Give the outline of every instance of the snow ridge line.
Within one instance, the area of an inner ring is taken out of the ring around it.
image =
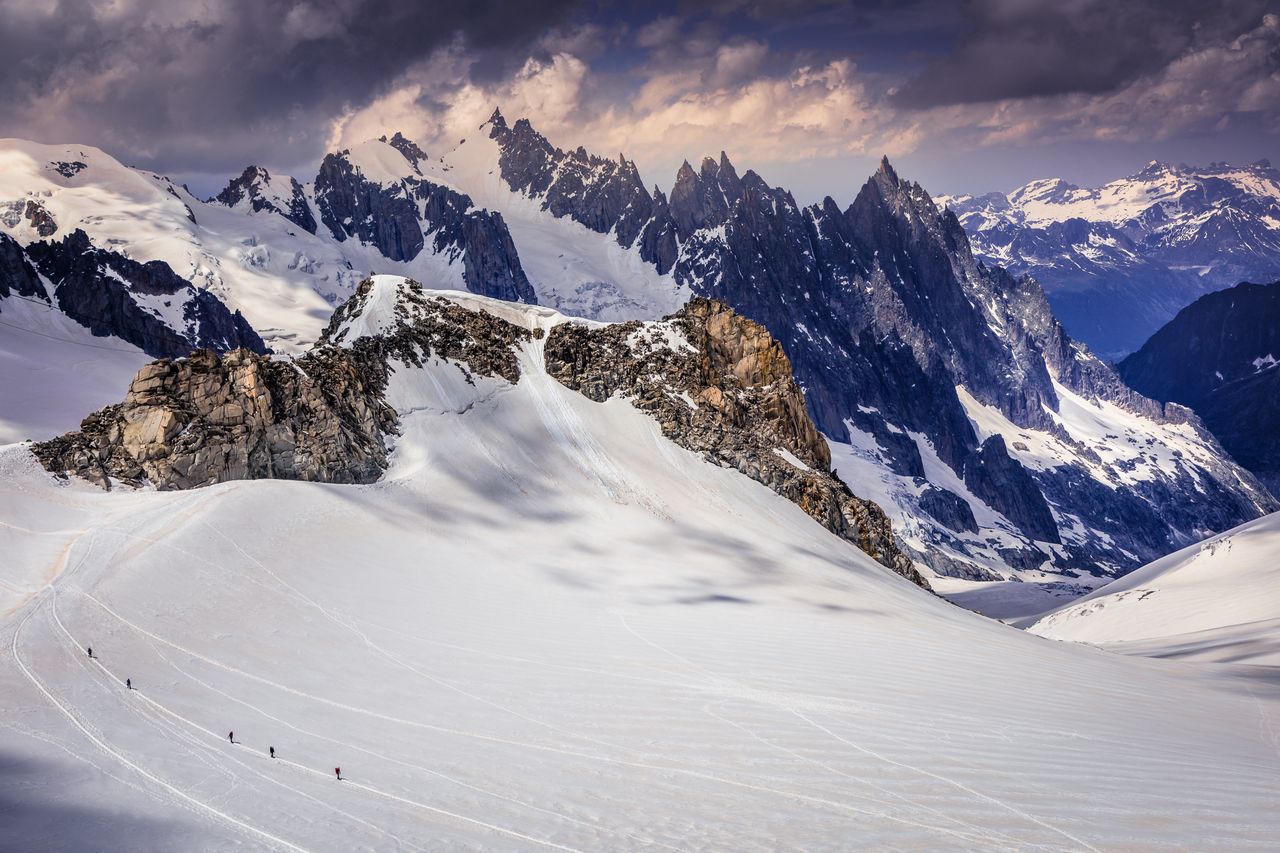
[[[136,764],[95,735],[60,702],[39,680],[26,665],[18,652],[18,640],[25,625],[39,608],[32,608],[15,630],[11,644],[11,653],[25,676],[63,716],[67,718],[82,734],[101,750],[140,775],[194,806],[218,818],[271,842],[280,847],[302,853],[309,853],[305,849],[227,814],[188,794]]]

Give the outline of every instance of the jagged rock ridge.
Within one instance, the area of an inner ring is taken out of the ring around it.
[[[187,489],[235,479],[277,478],[342,483],[367,483],[378,479],[387,466],[387,440],[397,434],[397,414],[384,398],[392,371],[420,368],[430,359],[445,359],[471,375],[498,377],[513,385],[521,379],[517,348],[541,333],[431,294],[414,281],[368,279],[334,315],[317,347],[297,360],[273,360],[241,349],[221,357],[203,350],[189,358],[158,360],[140,370],[123,402],[87,416],[80,431],[32,446],[44,467],[101,482],[150,483],[161,489]],[[928,586],[898,546],[888,519],[876,504],[859,499],[830,470],[827,446],[808,417],[785,355],[764,329],[719,303],[699,299],[665,321],[592,327],[568,321],[552,327],[544,348],[545,369],[562,383],[600,402],[618,392],[658,421],[668,439],[747,475],[796,503],[816,520],[916,584]]]
[[[543,199],[544,209],[602,231],[623,221],[615,204],[602,219],[598,200],[624,185],[641,226],[669,235],[670,271],[691,292],[723,300],[770,330],[787,350],[818,428],[833,439],[856,443],[858,460],[891,472],[886,482],[906,515],[939,521],[918,531],[915,554],[941,572],[991,577],[990,569],[1121,573],[1215,530],[1232,526],[1275,505],[1258,483],[1231,463],[1190,411],[1153,402],[1127,388],[1114,371],[1066,334],[1038,285],[976,260],[957,217],[936,207],[922,187],[900,179],[886,161],[847,209],[830,199],[806,208],[750,170],[740,176],[726,155],[680,168],[669,199],[644,193],[639,177],[617,163],[557,149],[522,120],[509,129],[499,113],[487,125],[499,144],[501,175],[513,190]],[[1101,453],[1079,424],[1063,421],[1063,407],[1077,413],[1076,397],[1106,405],[1113,420],[1135,415],[1144,420],[1123,440],[1131,446],[1174,441],[1193,450],[1163,457]],[[1054,458],[1045,461],[1028,450],[1022,431],[1048,435]],[[978,427],[984,409],[997,412],[1005,435],[995,438]],[[583,175],[594,176],[600,187],[581,186]],[[975,512],[987,519],[975,532]],[[939,462],[953,473],[935,474]]]
[[[267,351],[264,342],[239,311],[232,312],[214,295],[177,276],[165,262],[140,263],[117,253],[93,247],[84,231],[77,229],[59,241],[40,241],[23,248],[9,236],[0,232],[0,298],[12,295],[43,302],[99,336],[115,336],[156,357],[177,357],[203,347],[222,352],[243,347],[262,354]],[[45,280],[52,284],[52,292],[47,291]]]
[[[787,356],[762,326],[737,314],[724,303],[696,298],[679,312],[657,323],[630,322],[595,328],[569,322],[552,328],[544,350],[548,374],[599,403],[619,394],[658,421],[665,437],[719,464],[736,469],[789,499],[833,532],[853,542],[878,561],[921,586],[928,586],[899,548],[888,519],[877,505],[854,496],[847,485],[831,474],[829,449],[807,414]]]
[[[293,222],[309,233],[315,234],[317,225],[303,187],[296,179],[288,177],[289,187],[287,195],[278,190],[270,173],[260,166],[249,165],[240,176],[232,181],[212,200],[233,208],[245,201],[254,212],[274,212]]]
[[[231,312],[216,296],[177,276],[167,264],[158,260],[140,263],[114,252],[93,247],[84,231],[77,229],[59,242],[34,242],[25,251],[35,268],[52,284],[58,307],[66,315],[99,336],[114,335],[157,357],[179,357],[201,347],[223,352],[243,347],[260,354],[268,351],[263,341],[239,311]]]

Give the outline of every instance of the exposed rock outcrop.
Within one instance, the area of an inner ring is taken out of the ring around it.
[[[392,179],[382,174],[377,181],[367,175],[350,149],[326,155],[315,183],[315,198],[322,222],[339,242],[354,239],[372,246],[392,261],[412,261],[430,244],[431,252],[450,262],[462,261],[465,287],[474,293],[505,300],[536,304],[536,295],[524,271],[505,222],[500,214],[475,207],[470,197],[422,177],[417,165],[426,155],[417,145],[398,134],[389,141],[370,142],[402,165],[405,175]]]
[[[599,403],[618,393],[655,419],[668,439],[719,464],[736,469],[792,501],[829,530],[853,542],[879,562],[925,588],[927,584],[899,548],[887,518],[876,504],[858,498],[831,472],[828,446],[806,413],[803,394],[792,376],[791,364],[783,350],[762,326],[738,314],[722,302],[697,298],[680,311],[657,323],[630,322],[595,328],[573,323],[560,324],[550,331],[544,350],[547,371],[556,379]]]
[[[302,185],[293,177],[288,178],[288,188],[277,187],[272,175],[263,167],[250,165],[238,178],[233,179],[213,200],[232,208],[245,202],[254,212],[274,212],[284,217],[309,233],[316,234],[317,224]]]
[[[276,360],[241,349],[223,356],[202,349],[187,358],[157,360],[139,371],[123,402],[89,415],[77,431],[32,447],[46,469],[103,483],[151,484],[160,489],[194,488],[228,480],[274,478],[339,483],[369,483],[379,478],[387,465],[388,438],[398,432],[397,415],[385,399],[391,373],[424,365],[428,360],[448,359],[467,373],[519,382],[518,347],[541,333],[428,292],[415,282],[390,275],[366,279],[335,313],[314,349],[296,360]],[[618,393],[658,421],[667,439],[764,484],[895,572],[929,588],[895,540],[889,521],[877,505],[856,497],[831,470],[828,446],[808,416],[787,356],[764,328],[719,302],[699,298],[661,322],[592,326],[568,321],[553,327],[544,345],[545,369],[563,384],[600,403]]]
[[[15,294],[28,298],[35,298],[49,303],[50,299],[37,272],[24,253],[21,246],[7,234],[0,232],[0,297],[6,297]]]
[[[140,263],[118,253],[93,247],[84,231],[77,229],[59,242],[37,241],[25,250],[36,267],[53,285],[59,309],[97,336],[115,335],[155,357],[179,357],[201,347],[224,352],[243,347],[260,354],[268,351],[263,341],[239,311],[231,312],[214,294],[193,286],[160,260]]]
[[[519,373],[513,347],[531,333],[485,312],[470,311],[441,298],[429,298],[418,284],[411,283],[411,296],[397,311],[400,321],[381,334],[349,340],[342,327],[367,307],[372,282],[366,280],[328,328],[325,342],[297,360],[279,361],[241,349],[222,356],[202,349],[187,358],[158,360],[141,369],[122,403],[87,416],[80,431],[32,446],[43,466],[56,473],[70,473],[108,485],[113,479],[136,485],[146,481],[161,489],[187,489],[229,480],[273,478],[340,483],[367,483],[376,480],[386,467],[386,439],[396,431],[396,414],[382,397],[391,371],[436,355],[463,363],[476,373],[517,381]]]
[[[39,237],[48,237],[57,232],[58,226],[51,214],[37,201],[28,198],[25,205],[24,218]]]

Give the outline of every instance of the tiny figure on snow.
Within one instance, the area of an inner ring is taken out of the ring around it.
[[[228,735],[228,739],[230,743],[234,744],[235,743],[234,738],[234,733],[232,730]]]
[[[275,755],[275,751],[274,746],[270,746],[269,748],[269,752],[270,758],[274,759],[276,757]]]
[[[126,687],[128,690],[132,690],[131,679],[127,677],[126,682]]]
[[[341,776],[341,767],[335,767],[335,776],[337,780],[341,781],[342,777]]]
[[[87,650],[88,657],[92,659],[93,657],[93,652],[92,647],[88,647]]]

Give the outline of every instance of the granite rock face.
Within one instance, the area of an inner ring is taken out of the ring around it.
[[[456,360],[478,374],[501,376],[514,383],[519,375],[513,348],[531,333],[494,316],[426,295],[418,284],[414,300],[403,305],[403,323],[381,335],[346,340],[340,326],[364,309],[370,288],[367,280],[331,323],[324,342],[296,360],[279,361],[242,349],[220,356],[204,349],[182,359],[163,359],[147,365],[137,374],[123,402],[88,416],[79,431],[33,446],[33,451],[49,471],[76,475],[108,485],[114,480],[132,484],[148,482],[160,489],[187,489],[229,480],[274,478],[339,483],[369,483],[379,478],[386,466],[387,439],[396,433],[397,415],[383,398],[391,370],[419,366],[433,354]]]
[[[559,324],[550,331],[543,354],[549,375],[599,403],[619,394],[656,420],[667,438],[717,464],[736,469],[793,502],[834,533],[854,543],[879,562],[923,587],[928,586],[898,545],[887,517],[876,504],[858,498],[831,472],[829,449],[805,411],[804,398],[792,375],[790,361],[767,330],[718,301],[696,298],[679,312],[655,323],[628,322],[598,328],[572,323]]]
[[[390,142],[380,142],[402,157],[404,176],[388,181],[372,180],[349,150],[326,155],[315,182],[315,199],[321,221],[339,243],[351,238],[376,248],[382,255],[393,261],[412,261],[426,248],[449,263],[461,261],[466,289],[485,296],[534,304],[537,297],[525,274],[504,219],[498,213],[476,208],[469,196],[423,178],[416,165],[427,155],[413,143],[397,133]]]
[[[31,263],[53,286],[59,310],[97,336],[114,335],[157,357],[179,357],[199,348],[227,351],[243,347],[259,353],[266,352],[265,344],[239,311],[231,312],[215,295],[192,285],[160,260],[141,263],[114,252],[93,247],[84,231],[77,229],[59,242],[35,242],[25,249]]]

